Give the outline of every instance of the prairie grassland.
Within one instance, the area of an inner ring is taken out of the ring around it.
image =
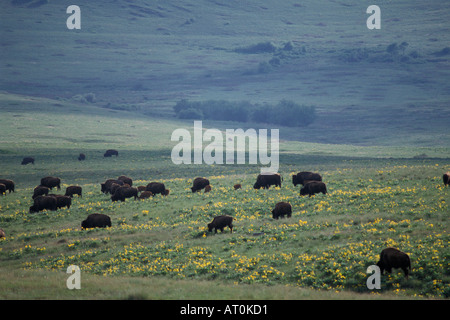
[[[382,289],[372,293],[386,296],[447,298],[449,294],[448,207],[448,188],[444,188],[439,173],[449,165],[422,160],[419,165],[392,165],[384,167],[363,169],[355,168],[332,169],[322,172],[330,193],[311,197],[299,197],[299,188],[292,185],[289,178],[293,171],[285,172],[283,187],[256,191],[252,187],[255,175],[214,175],[214,168],[210,168],[209,178],[213,187],[210,193],[192,193],[189,188],[193,178],[160,179],[172,191],[168,197],[158,196],[140,202],[129,199],[122,203],[114,203],[101,192],[99,184],[83,184],[83,198],[74,198],[71,209],[62,209],[56,212],[28,213],[32,189],[28,188],[1,198],[1,225],[9,234],[1,242],[0,257],[3,265],[29,270],[65,271],[70,264],[78,265],[84,273],[112,277],[164,277],[176,280],[212,281],[237,285],[284,285],[340,292],[369,293],[366,284],[368,266],[377,262],[380,251],[385,247],[394,246],[409,254],[412,261],[412,273],[407,281],[399,269],[382,277]],[[80,230],[80,222],[87,214],[95,212],[106,213],[112,217],[113,227],[106,229]],[[235,231],[215,234],[207,232],[206,224],[219,213],[235,216]],[[291,202],[294,211],[291,218],[273,220],[270,211],[278,200]],[[232,186],[238,180],[244,189],[234,190]],[[144,185],[151,181],[137,180],[135,185]],[[373,160],[373,166],[379,164],[379,160]]]

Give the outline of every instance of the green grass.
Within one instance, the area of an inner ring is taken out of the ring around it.
[[[135,0],[121,4],[99,1],[82,4],[82,30],[69,32],[65,26],[67,1],[50,2],[33,9],[7,1],[2,3],[0,106],[0,177],[16,181],[16,192],[0,197],[0,225],[7,237],[0,240],[1,298],[10,299],[439,299],[449,298],[448,189],[443,187],[442,174],[449,170],[448,56],[446,52],[450,34],[444,26],[450,18],[448,9],[440,2],[402,1],[382,4],[382,30],[370,32],[366,27],[366,4],[311,1],[250,1],[245,4],[187,0],[182,3]],[[316,107],[317,120],[306,128],[275,127],[260,123],[203,121],[203,128],[275,128],[280,130],[280,172],[284,178],[282,188],[256,191],[252,188],[260,165],[174,165],[169,155],[174,144],[169,137],[177,127],[192,130],[193,122],[176,119],[172,107],[181,99],[196,101],[219,100],[275,104],[284,99]],[[72,208],[29,215],[33,188],[47,175],[59,175],[64,187],[74,184],[83,186],[83,198],[74,198]],[[136,185],[162,180],[171,191],[168,197],[157,196],[149,200],[114,203],[100,191],[100,183],[123,174],[132,177]],[[395,246],[411,255],[413,273],[407,281],[399,271],[382,277],[382,289],[373,293],[366,289],[366,268],[377,262],[380,251],[387,246]],[[313,197],[299,197],[299,187],[292,186],[290,174],[304,170],[321,172],[330,193]],[[235,233],[207,234],[206,225],[218,213],[235,216]],[[111,215],[113,226],[108,229],[80,230],[81,220],[94,211]],[[82,290],[73,291],[66,288],[66,267],[72,263],[82,267]],[[294,205],[293,217],[274,221],[269,214],[276,202],[285,200]],[[209,194],[192,194],[190,188],[193,177],[208,176],[214,189]],[[274,52],[239,52],[238,48],[251,48],[270,41]],[[385,51],[390,44],[408,42],[405,53],[393,55]],[[119,157],[103,158],[103,152],[110,148],[119,149]],[[19,165],[24,156],[36,157],[36,165]],[[87,161],[78,162],[78,153],[86,153]],[[233,184],[242,183],[243,190],[233,191]],[[293,45],[290,51],[281,49],[289,42]]]

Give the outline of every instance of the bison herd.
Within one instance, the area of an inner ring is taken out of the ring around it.
[[[40,184],[34,188],[32,198],[33,203],[28,212],[33,213],[48,210],[54,211],[64,207],[70,208],[74,194],[82,198],[82,187],[73,185],[67,187],[64,195],[50,194],[50,190],[54,188],[61,190],[61,180],[57,177],[49,176],[41,179]],[[164,196],[169,195],[170,190],[165,187],[164,183],[158,182],[151,182],[144,186],[133,187],[133,182],[131,178],[122,175],[115,179],[109,179],[100,185],[102,193],[111,195],[111,201],[124,201],[128,198],[145,199],[160,194]],[[294,186],[301,185],[300,196],[312,196],[319,193],[327,194],[326,184],[322,180],[322,176],[318,173],[302,171],[292,176],[292,182]],[[377,264],[382,274],[385,271],[391,272],[392,268],[401,268],[407,278],[411,268],[411,263],[408,255],[394,248],[386,248],[381,253]],[[108,215],[95,213],[88,216],[81,224],[81,229],[111,227],[111,219]],[[272,174],[259,174],[253,186],[254,189],[267,189],[271,186],[280,187],[283,180],[279,173]],[[206,224],[209,232],[220,230],[224,232],[226,226],[233,232],[233,217],[226,215],[221,215],[213,218],[212,222]],[[272,219],[289,218],[292,214],[292,205],[287,202],[277,202],[272,211]],[[208,192],[212,189],[208,178],[198,177],[193,180],[191,189],[192,193],[201,191]],[[0,195],[15,192],[15,183],[8,179],[0,179]],[[450,171],[443,174],[444,186],[450,185]],[[114,150],[107,150],[103,157],[118,156],[118,152]],[[23,159],[22,164],[34,163],[34,158],[28,157]],[[242,189],[242,184],[234,184],[234,190]],[[85,159],[85,155],[81,153],[78,159],[81,161]],[[5,236],[4,231],[0,229],[0,238]]]

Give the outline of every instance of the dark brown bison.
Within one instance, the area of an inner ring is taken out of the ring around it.
[[[0,195],[4,196],[2,195],[6,194],[6,185],[2,183],[0,183]]]
[[[110,156],[115,155],[117,158],[118,154],[118,151],[113,149],[108,149],[110,150],[106,150],[105,154],[104,152],[104,157],[112,157]]]
[[[405,253],[395,248],[390,247],[382,250],[380,254],[380,259],[377,263],[377,265],[380,269],[381,275],[386,270],[390,273],[392,272],[392,268],[401,268],[404,272],[407,279],[409,274],[411,270],[411,264],[409,256]]]
[[[204,192],[205,193],[210,192],[212,188],[211,185],[207,185],[206,187],[205,185]]]
[[[292,207],[290,203],[284,202],[278,202],[275,206],[275,207],[272,211],[272,215],[274,219],[278,219],[280,217],[284,218],[285,215],[287,215],[287,217],[291,217],[292,211]]]
[[[58,191],[59,190],[61,189],[60,185],[61,181],[60,178],[51,176],[49,176],[41,179],[41,181],[40,185],[48,187],[50,189],[54,188],[52,187],[57,187]]]
[[[305,184],[304,187],[301,188],[300,193],[301,196],[307,195],[311,196],[317,193],[321,193],[326,194],[327,192],[326,184],[322,182],[318,181],[312,181]]]
[[[120,180],[124,182],[124,183],[130,185],[128,186],[132,186],[133,182],[131,178],[130,178],[126,176],[122,175],[118,177],[118,180]]]
[[[146,185],[146,191],[149,191],[153,193],[153,195],[159,194],[164,195],[168,195],[170,191],[167,189],[165,187],[164,183],[156,182],[152,182]]]
[[[48,195],[50,189],[49,188],[45,186],[40,185],[36,187],[35,186],[33,193],[32,199],[35,199],[37,196],[42,195]]]
[[[450,182],[450,172],[447,172],[443,174],[443,181],[445,186],[447,186]]]
[[[111,220],[109,216],[108,215],[95,213],[96,214],[90,214],[86,219],[82,221],[81,226],[82,229],[93,228],[100,228],[111,227]]]
[[[241,189],[242,188],[241,184],[235,184],[234,186],[234,190]]]
[[[118,184],[119,185],[123,185],[124,183],[123,181],[115,179],[109,179],[104,182],[106,183],[101,183],[101,191],[106,194],[111,193],[111,188],[114,183]]]
[[[71,203],[71,197],[63,195],[49,194],[48,196],[54,197],[56,200],[56,205],[57,209],[61,208],[66,207],[69,209],[70,209]]]
[[[133,187],[122,186],[118,188],[117,188],[111,198],[112,201],[125,201],[126,198],[130,198],[134,197],[135,201],[136,200],[138,196],[138,192],[137,188]]]
[[[146,191],[146,186],[141,186],[143,185],[137,187],[139,192],[140,192]]]
[[[80,153],[78,157],[79,162],[80,161],[84,161],[86,158],[85,154],[84,153]]]
[[[276,186],[281,187],[281,175],[278,173],[271,174],[268,173],[264,174],[259,174],[255,183],[253,187],[254,189],[258,189],[262,188],[267,189],[272,185]]]
[[[68,186],[66,189],[65,196],[68,196],[73,197],[74,193],[75,194],[79,196],[82,197],[82,187],[80,186]]]
[[[205,178],[200,177],[196,177],[193,182],[193,186],[191,188],[192,192],[196,192],[200,190],[205,188],[206,186],[210,184],[209,180]]]
[[[45,210],[49,210],[53,211],[57,210],[57,201],[55,197],[49,196],[41,196],[43,195],[39,196],[34,199],[34,203],[29,209],[29,213],[37,212]]]
[[[153,196],[153,193],[150,191],[144,191],[139,195],[139,199],[145,199],[149,198]]]
[[[23,158],[23,159],[21,163],[21,165],[26,165],[30,163],[34,165],[34,163],[35,159],[32,157],[27,157]]]
[[[6,190],[10,191],[9,192],[9,193],[14,192],[15,192],[15,185],[14,181],[7,179],[0,179],[0,183],[5,185],[6,186]]]
[[[294,186],[295,186],[299,184],[304,185],[308,182],[311,181],[322,181],[322,178],[320,174],[311,172],[300,172],[296,174],[295,173],[292,177],[292,179]]]
[[[221,215],[219,216],[214,217],[213,221],[206,226],[208,226],[208,230],[210,233],[214,229],[215,229],[215,233],[217,233],[217,230],[220,229],[222,233],[227,225],[230,229],[232,234],[233,228],[232,222],[234,218],[230,216],[226,215]]]

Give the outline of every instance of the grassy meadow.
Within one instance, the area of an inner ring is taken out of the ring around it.
[[[442,174],[450,170],[449,123],[450,13],[444,1],[390,1],[381,3],[382,30],[367,30],[367,4],[360,1],[223,1],[219,0],[153,1],[78,1],[82,19],[80,31],[66,29],[67,9],[72,1],[11,0],[0,3],[0,129],[0,179],[14,179],[17,191],[0,196],[0,227],[7,235],[0,239],[0,299],[243,299],[448,299],[450,295],[449,234],[449,187],[443,187]],[[305,127],[286,127],[258,123],[203,120],[203,129],[280,129],[280,188],[253,190],[261,165],[176,165],[171,161],[172,133],[177,128],[193,129],[193,121],[176,118],[173,107],[181,99],[198,102],[211,100],[275,105],[284,99],[316,108],[316,121]],[[82,186],[83,197],[74,197],[71,208],[29,214],[34,189],[46,175],[60,176],[63,188],[54,192],[62,195],[68,185]],[[134,187],[154,181],[164,182],[171,194],[137,201],[114,202],[99,189],[102,181],[122,175],[132,177]],[[367,290],[367,268],[377,262],[382,249],[391,245],[409,254],[413,267],[408,280],[399,269],[381,276],[381,290]],[[321,173],[329,193],[300,198],[300,186],[293,187],[291,175],[302,170]],[[81,222],[90,213],[106,213],[112,218],[112,228],[81,230]],[[233,232],[207,233],[207,224],[222,213],[235,217]],[[81,290],[66,289],[67,267],[74,264],[81,268]],[[278,201],[288,201],[293,207],[292,217],[274,221],[271,211]],[[200,175],[211,180],[212,192],[191,193],[192,180]],[[106,149],[118,149],[119,157],[103,158]],[[23,157],[34,156],[36,164],[20,165]],[[86,161],[77,161],[78,153],[86,153]],[[234,190],[235,183],[242,183],[242,189]]]

